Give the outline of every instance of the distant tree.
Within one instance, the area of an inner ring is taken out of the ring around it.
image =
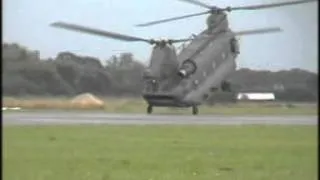
[[[59,75],[56,71],[55,67],[51,64],[47,64],[43,62],[23,62],[19,63],[10,63],[15,67],[11,67],[4,71],[3,78],[4,83],[3,87],[5,94],[28,94],[28,93],[32,94],[45,95],[43,94],[52,95],[62,95],[73,94],[73,90]]]
[[[306,87],[315,92],[319,91],[318,90],[318,75],[312,75],[308,77],[306,81]]]
[[[109,74],[104,68],[99,60],[95,58],[91,57],[81,57],[76,55],[69,52],[63,52],[58,55],[55,61],[57,68],[57,70],[62,77],[75,89],[77,93],[82,93],[87,92],[102,95],[111,94],[113,89],[112,86],[112,81]]]
[[[116,92],[122,94],[137,95],[141,93],[143,85],[142,79],[142,75],[144,68],[145,68],[143,64],[135,60],[134,59],[132,54],[130,53],[122,53],[124,54],[120,54],[120,57],[112,56],[106,64],[106,69],[110,74],[112,78],[115,91]]]
[[[317,99],[311,91],[305,88],[289,88],[282,92],[279,92],[275,93],[276,99],[280,101],[288,101],[305,102],[312,102],[317,101]]]

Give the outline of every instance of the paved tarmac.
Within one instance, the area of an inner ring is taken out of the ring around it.
[[[131,125],[164,124],[206,124],[229,125],[256,124],[271,124],[278,125],[276,124],[307,125],[318,125],[318,116],[260,116],[256,115],[239,116],[207,115],[196,115],[198,116],[190,115],[161,115],[153,114],[149,115],[145,114],[111,114],[103,112],[82,112],[80,111],[76,112],[50,111],[48,112],[41,111],[37,112],[11,112],[3,113],[2,123],[5,125],[46,125],[81,124],[118,124]]]

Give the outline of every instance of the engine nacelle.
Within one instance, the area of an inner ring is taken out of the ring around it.
[[[192,60],[188,59],[189,60],[185,60],[182,64],[180,68],[179,67],[178,75],[183,78],[189,77],[191,75],[195,72],[197,68],[196,63],[195,64]]]

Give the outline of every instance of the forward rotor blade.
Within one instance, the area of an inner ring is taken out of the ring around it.
[[[141,27],[149,26],[153,25],[167,22],[176,20],[183,19],[191,17],[198,16],[210,13],[210,11],[206,11],[206,12],[197,13],[188,15],[181,16],[167,19],[157,20],[159,21],[154,21],[146,23],[135,25]]]
[[[291,5],[301,4],[305,3],[316,2],[319,0],[302,0],[304,1],[298,0],[300,1],[294,1],[279,3],[264,4],[258,5],[247,6],[237,7],[231,7],[225,9],[227,10],[253,10],[269,8],[284,6]]]
[[[187,2],[191,4],[197,5],[205,8],[211,9],[212,7],[211,6],[197,0],[179,0],[182,1]]]
[[[150,43],[150,40],[142,38],[125,35],[113,32],[111,32],[95,29],[83,26],[72,24],[61,22],[54,22],[56,23],[52,23],[51,26],[59,28],[61,28],[69,30],[76,31],[89,34],[101,36],[114,39],[125,41],[142,41]]]
[[[264,28],[258,29],[248,30],[235,32],[235,34],[236,36],[249,35],[261,34],[270,33],[281,32],[282,30],[281,28],[277,27],[273,27],[269,28]]]
[[[195,39],[189,38],[185,39],[177,39],[169,40],[173,43],[178,43],[182,42],[191,41]]]

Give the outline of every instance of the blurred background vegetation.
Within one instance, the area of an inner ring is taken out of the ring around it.
[[[84,93],[91,93],[98,96],[119,97],[139,97],[143,86],[143,82],[141,76],[146,65],[137,60],[132,53],[123,53],[117,56],[112,56],[104,62],[94,57],[89,57],[81,56],[68,52],[60,52],[55,58],[41,59],[39,51],[29,50],[21,45],[4,43],[2,47],[2,57],[3,73],[2,80],[3,96],[8,97],[28,97],[32,96],[51,97],[61,96],[65,97],[69,97]],[[271,92],[275,93],[276,99],[282,101],[295,101],[316,102],[318,99],[318,74],[300,69],[283,70],[275,72],[264,70],[239,69],[229,79],[233,93],[242,92]],[[219,94],[212,97],[219,100]],[[220,99],[223,99],[224,95],[220,95]]]

